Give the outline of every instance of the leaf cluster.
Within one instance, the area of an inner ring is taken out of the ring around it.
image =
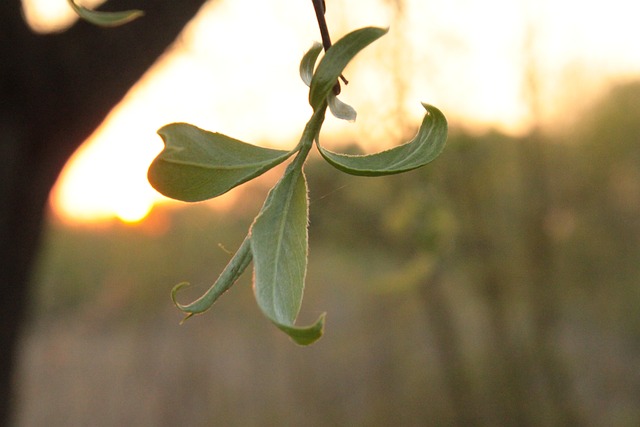
[[[175,305],[189,317],[208,310],[221,295],[231,287],[253,260],[254,267],[254,294],[263,313],[280,329],[301,345],[311,344],[323,335],[324,313],[310,326],[296,326],[295,322],[301,306],[307,266],[308,240],[308,189],[303,167],[314,144],[324,159],[338,170],[352,175],[375,176],[397,174],[421,167],[436,158],[444,148],[447,136],[447,123],[443,114],[435,107],[423,103],[426,114],[415,138],[405,144],[373,154],[355,155],[337,153],[322,147],[319,136],[327,108],[338,118],[351,121],[356,120],[356,110],[338,99],[334,89],[344,69],[357,53],[386,33],[387,29],[368,27],[350,32],[328,49],[316,67],[323,46],[316,42],[303,57],[300,64],[300,76],[309,89],[309,103],[313,111],[298,144],[289,151],[258,147],[221,134],[207,131],[186,123],[171,123],[157,131],[164,142],[164,149],[154,160],[148,169],[148,180],[157,191],[168,197],[187,202],[196,202],[214,198],[258,176],[294,156],[281,178],[271,190],[242,243],[218,278],[205,294],[191,304],[180,304],[175,296],[187,283],[182,283],[174,287],[171,294]],[[140,16],[142,11],[108,12],[92,11],[78,5],[72,0],[67,1],[82,19],[103,26],[121,25]]]
[[[307,265],[308,239],[308,189],[303,167],[309,152],[314,144],[327,162],[339,170],[354,175],[377,176],[401,173],[423,166],[437,157],[444,147],[447,134],[447,124],[444,115],[435,107],[423,103],[427,113],[415,138],[405,144],[373,154],[355,155],[337,153],[322,147],[319,137],[327,106],[338,119],[355,120],[355,110],[337,98],[333,89],[343,70],[356,54],[386,33],[386,29],[367,27],[352,32],[334,44],[315,67],[323,46],[316,44],[303,56],[300,66],[301,79],[309,86],[309,103],[314,111],[298,143],[291,151],[264,148],[245,143],[221,134],[209,132],[185,123],[168,124],[158,131],[166,146],[149,167],[148,178],[153,187],[166,196],[189,202],[205,200],[222,194],[258,176],[295,155],[276,185],[271,190],[242,244],[213,285],[202,297],[189,304],[180,304],[175,297],[184,284],[177,285],[172,291],[173,303],[189,317],[207,310],[237,279],[253,260],[254,267],[254,293],[261,310],[275,325],[299,344],[306,345],[318,340],[323,333],[324,313],[310,326],[296,326],[295,321],[301,306]]]

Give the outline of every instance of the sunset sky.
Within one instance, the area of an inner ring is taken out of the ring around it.
[[[359,111],[355,125],[328,119],[324,129],[326,139],[356,140],[370,151],[399,141],[398,110],[404,125],[417,125],[423,112],[420,101],[435,104],[446,114],[451,124],[477,131],[493,127],[509,133],[525,133],[535,120],[551,125],[561,125],[557,118],[578,113],[614,79],[629,79],[640,75],[640,25],[640,3],[636,0],[611,0],[605,3],[570,0],[501,0],[436,2],[425,0],[327,0],[327,18],[334,40],[352,30],[366,25],[391,26],[390,34],[362,53],[346,71],[350,82],[341,97]],[[254,144],[293,147],[311,112],[307,102],[307,89],[297,76],[300,57],[319,36],[311,1],[275,0],[220,0],[210,2],[187,28],[169,56],[162,59],[130,93],[68,164],[51,197],[55,213],[69,220],[96,220],[117,217],[125,221],[139,220],[162,198],[146,182],[146,168],[163,146],[155,131],[167,122],[186,121]],[[42,30],[68,25],[73,19],[65,0],[30,0],[26,13],[33,26]],[[107,169],[108,158],[128,152],[116,181]],[[528,91],[527,68],[538,83],[534,96]],[[543,107],[537,119],[530,115],[533,98]],[[404,4],[401,14],[393,5]]]

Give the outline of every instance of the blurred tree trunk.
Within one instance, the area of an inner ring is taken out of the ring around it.
[[[572,383],[567,367],[561,358],[557,337],[562,303],[559,288],[560,284],[555,282],[554,265],[554,249],[547,224],[553,201],[548,166],[550,162],[541,131],[542,105],[542,82],[536,51],[537,28],[532,22],[527,29],[523,49],[525,62],[524,79],[525,94],[533,120],[533,128],[528,137],[518,145],[518,158],[522,181],[522,192],[528,202],[522,208],[522,227],[526,253],[528,282],[527,287],[532,320],[530,351],[531,363],[542,383],[542,392],[555,417],[554,425],[573,426],[585,425],[573,400]]]
[[[451,406],[452,416],[449,425],[462,427],[478,425],[483,418],[482,412],[475,397],[468,373],[468,365],[465,360],[464,353],[453,314],[454,310],[444,291],[443,277],[449,266],[445,261],[440,261],[420,286],[420,294],[424,305],[429,327],[433,334],[435,342],[435,351],[437,351],[444,381],[443,391],[447,396]]]
[[[506,146],[505,141],[499,141],[488,135],[484,141],[473,138],[461,139],[462,147],[449,154],[457,156],[444,173],[446,193],[451,196],[453,211],[459,225],[451,265],[457,265],[464,277],[468,277],[467,292],[480,302],[477,320],[482,322],[483,346],[484,350],[483,363],[476,365],[475,383],[479,388],[475,395],[478,416],[469,425],[479,425],[522,426],[533,425],[530,408],[534,405],[529,387],[530,367],[526,358],[527,354],[512,333],[513,317],[512,307],[517,291],[512,279],[512,269],[516,261],[515,249],[506,238],[511,229],[504,221],[508,214],[500,200],[506,173],[496,165],[504,165],[504,155],[500,150]]]
[[[513,338],[510,331],[511,318],[508,309],[513,293],[512,285],[507,278],[504,259],[491,226],[492,214],[483,202],[483,195],[487,190],[483,187],[491,184],[468,175],[462,191],[464,203],[462,220],[466,228],[462,244],[463,257],[467,257],[472,263],[472,273],[478,294],[484,301],[487,317],[486,339],[490,352],[490,357],[487,361],[489,383],[485,385],[490,394],[483,403],[490,419],[475,425],[532,426],[529,409],[531,397],[528,393],[527,383],[529,368]],[[484,179],[492,179],[489,175]]]
[[[528,139],[519,145],[520,150],[520,164],[523,177],[523,191],[528,202],[523,213],[523,223],[524,237],[527,244],[527,270],[529,282],[527,286],[532,319],[531,360],[542,380],[545,395],[556,417],[555,425],[570,426],[585,425],[572,399],[573,394],[571,379],[566,366],[562,361],[559,353],[557,337],[561,306],[561,296],[558,288],[559,284],[554,281],[553,246],[546,223],[551,205],[549,184],[547,178],[545,149],[538,132],[534,131]]]
[[[131,87],[176,38],[184,26],[197,12],[205,0],[109,0],[109,9],[143,8],[147,13],[143,18],[120,28],[102,29],[80,22],[65,32],[41,36],[32,32],[23,20],[20,0],[2,0],[0,4],[0,252],[2,267],[0,271],[0,310],[3,320],[0,326],[0,425],[9,425],[11,405],[11,386],[17,340],[25,319],[30,272],[38,246],[49,192],[68,158],[97,127]]]

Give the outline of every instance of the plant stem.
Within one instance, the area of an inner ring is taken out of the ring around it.
[[[300,139],[299,144],[300,148],[298,153],[291,165],[294,167],[302,167],[310,150],[313,145],[314,140],[318,138],[325,116],[326,110],[328,105],[326,101],[315,111],[311,118],[307,123]]]
[[[332,44],[325,17],[325,13],[326,9],[324,0],[312,0],[318,23],[321,35],[323,47],[324,47],[325,51],[329,49]]]
[[[329,49],[332,45],[328,28],[325,17],[326,5],[324,0],[312,0],[318,23],[322,40],[322,42],[325,52]],[[335,95],[339,94],[341,90],[340,84],[341,83],[337,82],[333,89]],[[341,73],[340,78],[345,84],[349,84],[347,80]]]

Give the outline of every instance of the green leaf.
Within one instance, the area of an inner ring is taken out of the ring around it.
[[[148,180],[155,189],[167,197],[189,202],[201,201],[218,196],[243,183],[256,177],[287,159],[294,151],[287,151],[263,148],[248,144],[221,134],[209,132],[192,125],[183,123],[174,123],[162,127],[158,132],[165,144],[165,148],[152,163],[148,172]]]
[[[306,180],[299,164],[294,164],[289,167],[282,178],[271,191],[262,209],[251,228],[250,237],[254,263],[254,292],[259,306],[268,318],[299,344],[310,344],[322,336],[323,315],[310,327],[295,327],[294,323],[301,306],[307,263],[308,237],[307,233],[308,205]]]
[[[254,282],[256,297],[262,309],[274,321],[283,324],[293,324],[300,308],[307,263],[307,220],[308,210],[306,181],[303,174],[290,169],[272,190],[263,208],[251,228],[251,247],[253,252],[255,273]]]
[[[443,150],[446,142],[448,127],[446,119],[440,110],[433,106],[426,104],[422,104],[427,111],[417,135],[410,141],[402,145],[378,153],[367,155],[350,155],[336,153],[321,147],[317,138],[316,144],[322,156],[331,164],[338,169],[349,174],[365,176],[377,176],[401,173],[420,167],[434,160]]]
[[[351,106],[339,100],[334,93],[330,92],[327,99],[329,108],[333,116],[339,119],[350,121],[352,122],[356,120],[357,114],[356,110]]]
[[[316,62],[319,55],[322,50],[322,45],[316,41],[309,50],[303,57],[300,64],[299,70],[301,78],[306,85],[310,87],[311,83]]]
[[[250,244],[248,236],[234,255],[218,278],[206,293],[192,303],[184,305],[177,302],[177,292],[190,284],[184,282],[177,285],[171,290],[171,298],[176,307],[187,314],[185,320],[195,314],[202,313],[211,307],[221,295],[227,291],[236,281],[248,266],[252,259],[252,253],[250,249]]]
[[[310,86],[312,81],[315,64],[322,49],[322,45],[316,42],[308,52],[303,57],[300,64],[300,75],[304,83],[308,86]],[[331,91],[328,95],[328,103],[331,113],[337,118],[349,121],[355,121],[357,114],[354,108],[338,99],[336,95]]]
[[[293,327],[275,323],[277,327],[288,335],[297,344],[305,346],[313,343],[322,337],[324,331],[325,313],[322,313],[313,325],[306,327]]]
[[[106,27],[113,27],[125,24],[138,18],[144,15],[144,12],[140,10],[132,10],[116,12],[98,11],[91,10],[79,5],[73,0],[68,0],[68,4],[71,6],[78,16],[87,21],[95,25]]]
[[[332,90],[343,70],[355,55],[371,43],[387,33],[387,29],[372,27],[367,27],[353,31],[336,42],[326,53],[320,62],[313,76],[310,87],[309,98],[310,105],[315,110],[323,103]]]

